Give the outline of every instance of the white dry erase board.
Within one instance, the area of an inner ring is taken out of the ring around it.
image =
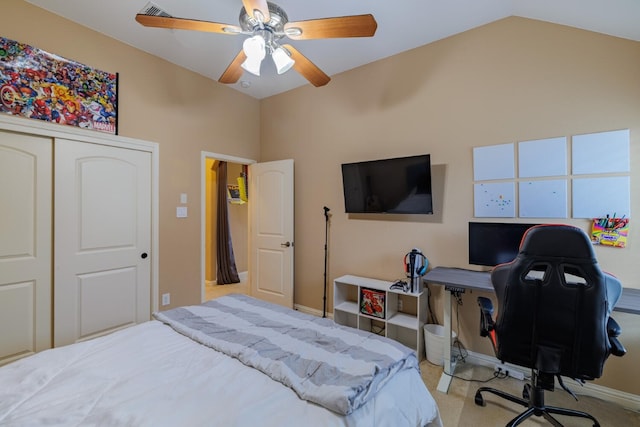
[[[523,181],[519,182],[519,217],[536,218],[567,218],[568,214],[567,183],[567,179],[553,180]]]
[[[518,175],[525,178],[538,177],[563,176],[567,174],[567,137],[553,138],[520,142],[518,144]]]
[[[505,182],[503,183],[490,183],[474,184],[474,217],[515,217],[515,182]]]
[[[624,215],[627,219],[631,217],[630,206],[630,177],[626,176],[614,177],[578,178],[573,179],[572,185],[573,189],[573,218],[587,218],[591,219],[604,217],[615,214],[618,218]]]
[[[572,171],[574,175],[583,174],[616,173],[630,172],[629,148],[630,138],[629,129],[605,132],[580,135],[576,135],[572,137]]]
[[[515,169],[514,146],[513,142],[508,144],[504,144],[481,147],[477,147],[473,149],[473,157],[474,181],[505,179],[511,179],[515,178]]]

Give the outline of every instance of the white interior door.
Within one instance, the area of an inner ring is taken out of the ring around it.
[[[251,295],[270,302],[293,308],[294,212],[293,179],[293,161],[291,159],[250,165],[249,201],[250,209],[250,246],[251,250],[250,269]]]
[[[50,138],[33,136],[0,130],[0,361],[0,365],[16,359],[51,347],[51,270],[52,142]]]
[[[129,149],[55,139],[55,191],[54,280],[55,284],[54,305],[54,346],[61,346],[86,339],[150,319],[151,303],[151,263],[149,254],[151,242],[151,153]]]

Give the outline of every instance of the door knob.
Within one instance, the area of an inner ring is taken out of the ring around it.
[[[144,251],[141,255],[142,260],[143,259],[146,259],[148,256],[149,255],[145,252]]]
[[[289,242],[284,242],[286,243],[281,243],[281,246],[284,247],[290,247],[291,245],[291,243]]]

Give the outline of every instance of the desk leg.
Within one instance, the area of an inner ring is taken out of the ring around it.
[[[455,370],[455,362],[452,362],[452,302],[452,295],[450,291],[445,291],[444,300],[444,339],[443,343],[444,347],[444,371],[438,383],[437,390],[444,393],[447,393],[453,377],[452,376]]]

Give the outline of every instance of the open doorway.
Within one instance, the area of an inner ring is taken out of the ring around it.
[[[228,203],[229,225],[237,271],[241,281],[237,284],[218,285],[216,276],[217,266],[216,232],[215,222],[217,215],[216,199],[217,193],[217,185],[216,162],[223,161],[227,162],[227,184],[233,185],[238,184],[237,179],[243,171],[243,166],[255,163],[254,160],[228,156],[216,153],[202,152],[201,159],[201,239],[202,243],[201,252],[202,256],[201,263],[201,300],[205,301],[229,293],[249,293],[249,232],[248,203]]]

